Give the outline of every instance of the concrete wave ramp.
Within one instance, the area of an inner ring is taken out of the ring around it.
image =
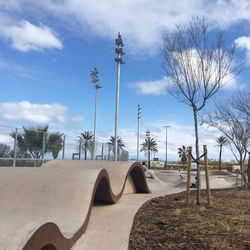
[[[46,163],[43,167],[37,168],[0,168],[0,243],[1,249],[10,250],[20,249],[27,250],[63,250],[70,249],[73,245],[86,230],[89,220],[94,202],[115,203],[119,200],[124,193],[149,193],[143,169],[138,163],[126,162],[118,162],[57,160]]]

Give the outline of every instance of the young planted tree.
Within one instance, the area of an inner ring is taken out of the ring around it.
[[[228,145],[228,140],[225,136],[221,136],[217,138],[216,141],[217,145],[215,146],[219,147],[219,170],[221,170],[221,166],[222,160],[221,162],[222,152],[222,147]]]
[[[199,160],[199,144],[198,121],[199,112],[204,108],[209,99],[217,93],[222,87],[228,81],[233,77],[237,67],[232,68],[232,63],[235,52],[235,48],[234,47],[226,49],[222,31],[220,30],[209,30],[208,26],[205,19],[196,18],[191,20],[187,26],[177,26],[175,32],[164,32],[162,40],[162,51],[164,68],[168,78],[171,83],[168,92],[182,102],[187,105],[192,109],[194,122],[195,136],[195,143],[196,159]],[[199,162],[197,162],[197,180],[198,184],[197,191],[197,204],[200,204],[200,171]]]
[[[244,90],[238,91],[233,97],[232,105],[236,110],[240,112],[241,116],[241,120],[242,118],[249,127],[250,125],[250,94],[245,88]],[[248,188],[250,191],[250,149],[248,145],[246,148],[246,149],[248,156],[248,165],[247,170]]]
[[[146,153],[147,151],[148,155],[148,168],[150,168],[150,158],[151,152],[156,153],[158,152],[158,145],[156,141],[152,138],[146,138],[144,142],[142,144],[141,142],[141,147],[140,152],[142,152],[142,151]]]
[[[187,162],[189,150],[189,147],[186,148],[183,144],[181,148],[178,148],[178,155],[181,160],[182,164],[183,163]]]
[[[78,135],[78,140],[81,146],[81,149],[78,148],[80,147],[77,147],[78,152],[80,150],[85,151],[84,152],[84,159],[87,160],[87,152],[89,151],[91,153],[93,149],[93,145],[94,135],[93,136],[92,132],[88,131],[84,131],[79,137]]]

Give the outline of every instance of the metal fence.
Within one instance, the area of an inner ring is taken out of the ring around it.
[[[54,159],[61,159],[88,160],[92,159],[93,147],[95,150],[95,160],[114,160],[114,153],[113,146],[106,142],[97,142],[94,148],[93,146],[85,147],[84,143],[79,138],[77,135],[71,135],[61,134],[61,141],[59,142],[59,148],[55,148],[58,146],[57,142],[51,143],[50,148],[48,143],[53,133],[36,130],[27,130],[26,135],[30,139],[25,141],[23,135],[24,131],[22,128],[18,128],[7,126],[0,126],[0,166],[21,166],[38,167],[46,161]],[[129,157],[128,151],[120,150],[117,155],[119,161],[128,161]]]

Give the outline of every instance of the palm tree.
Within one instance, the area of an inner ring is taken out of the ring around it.
[[[158,145],[156,141],[152,138],[146,138],[144,142],[142,144],[141,142],[141,147],[140,152],[142,152],[143,151],[148,153],[148,168],[150,168],[150,153],[153,152],[155,153],[158,152]]]
[[[120,152],[124,150],[125,145],[123,141],[120,137],[117,136],[117,147],[118,153],[117,151],[118,159],[119,159]],[[111,136],[108,143],[110,152],[112,149],[114,155],[115,147],[115,137],[113,136]]]
[[[43,142],[45,143],[44,148],[46,151],[46,146],[48,138],[48,125],[43,125],[45,126],[38,126],[34,128],[33,127],[29,128],[27,128],[23,127],[24,132],[23,135],[24,140],[26,143],[27,148],[29,152],[33,157],[34,158],[41,158],[43,153],[46,153],[44,152],[43,151]]]
[[[60,132],[49,133],[48,130],[49,126],[47,125],[42,125],[44,126],[30,127],[23,127],[23,131],[17,133],[17,146],[18,150],[17,153],[18,157],[23,158],[30,158],[32,157],[37,159],[42,157],[43,153],[48,153],[48,152],[52,153],[53,159],[57,158],[59,153],[62,148],[63,144],[63,134],[59,133]],[[9,134],[14,138],[15,138],[15,131],[13,131]]]
[[[216,141],[217,145],[216,146],[220,148],[219,155],[219,170],[221,170],[221,161],[222,151],[222,147],[228,145],[229,142],[227,138],[223,136],[221,136],[217,138]]]
[[[46,147],[48,139],[48,125],[44,125],[42,126],[32,127],[26,128],[28,127],[23,127],[23,132],[17,134],[17,144],[19,151],[19,155],[21,154],[24,158],[28,153],[34,158],[41,158],[42,156],[46,151]],[[14,131],[10,133],[11,137],[15,138],[15,133]],[[44,147],[44,152],[43,151],[43,145]]]
[[[49,134],[49,138],[47,144],[47,148],[46,146],[47,151],[52,153],[53,158],[55,159],[57,158],[59,153],[63,146],[63,134],[62,134],[58,132],[54,132],[56,133],[51,133]]]
[[[32,157],[27,157],[28,155],[30,156],[32,155],[28,154],[27,144],[25,140],[25,138],[24,138],[22,133],[17,133],[17,137],[14,135],[16,135],[16,132],[14,131],[13,130],[10,134],[10,135],[15,141],[15,137],[18,139],[17,140],[17,154],[19,158],[30,158]],[[14,154],[14,150],[12,153]],[[14,157],[13,155],[12,157]]]
[[[10,152],[11,154],[10,148],[11,147],[5,144],[1,143],[0,144],[0,157],[2,158],[6,158],[10,157]]]
[[[84,131],[79,137],[78,135],[78,140],[81,146],[81,151],[84,151],[84,159],[87,160],[87,151],[92,152],[93,148],[93,144],[94,134],[93,136],[92,132],[88,131]],[[79,151],[79,147],[77,147],[78,152],[80,153]]]
[[[178,152],[179,158],[180,158],[182,163],[185,163],[187,161],[188,157],[189,147],[186,148],[183,144],[181,148],[178,148]]]

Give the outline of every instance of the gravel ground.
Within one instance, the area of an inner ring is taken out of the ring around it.
[[[216,249],[220,250],[229,249],[241,249],[250,250],[250,191],[246,191],[231,189],[229,190],[217,190],[211,191],[212,197],[212,202],[209,207],[206,203],[206,197],[204,192],[202,192],[202,201],[201,205],[196,205],[196,193],[191,191],[191,202],[188,206],[185,202],[185,192],[177,194],[160,197],[151,200],[145,203],[138,211],[135,217],[130,236],[129,245],[129,250],[148,249],[188,249],[192,250],[211,249]]]

